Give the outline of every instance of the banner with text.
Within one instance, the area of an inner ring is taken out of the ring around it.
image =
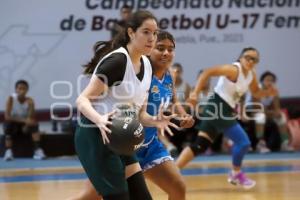
[[[92,46],[97,41],[110,39],[110,29],[113,23],[120,18],[119,13],[122,6],[126,4],[137,9],[146,9],[151,11],[157,16],[160,28],[171,32],[176,39],[176,56],[175,61],[181,63],[184,68],[184,79],[192,85],[195,84],[197,74],[199,70],[219,64],[234,63],[243,47],[253,46],[260,51],[261,61],[257,67],[258,75],[267,70],[274,72],[278,77],[278,87],[282,96],[300,96],[300,91],[296,85],[300,72],[300,66],[297,58],[300,51],[300,0],[85,0],[81,1],[67,0],[60,0],[45,1],[31,0],[23,1],[11,0],[0,2],[0,59],[0,96],[0,110],[4,110],[6,97],[14,91],[14,82],[19,79],[27,79],[31,85],[29,95],[34,97],[38,108],[49,108],[54,105],[61,106],[74,106],[74,101],[85,84],[86,80],[79,78],[82,71],[82,67],[92,56]]]

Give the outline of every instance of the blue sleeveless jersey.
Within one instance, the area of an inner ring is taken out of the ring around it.
[[[169,72],[167,72],[162,80],[160,80],[155,76],[152,77],[151,85],[150,87],[148,99],[147,112],[151,115],[156,116],[158,113],[160,105],[162,102],[164,106],[164,108],[167,108],[172,101],[173,99],[173,83],[172,78]],[[152,138],[157,136],[157,128],[153,127],[145,127],[145,143],[149,142]]]

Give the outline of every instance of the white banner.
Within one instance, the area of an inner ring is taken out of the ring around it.
[[[77,80],[82,71],[81,65],[86,63],[92,57],[92,45],[99,40],[107,40],[111,37],[108,28],[119,16],[120,7],[126,2],[136,8],[147,9],[153,12],[159,20],[160,27],[171,32],[176,37],[176,61],[184,65],[184,77],[192,86],[195,82],[197,73],[201,69],[216,65],[234,62],[237,58],[242,48],[252,46],[260,50],[261,60],[257,68],[258,75],[267,70],[274,72],[278,77],[278,86],[282,96],[300,96],[300,89],[296,86],[300,72],[299,60],[300,44],[300,0],[138,0],[86,0],[82,1],[66,0],[29,0],[25,1],[9,0],[1,0],[0,5],[0,96],[0,110],[4,110],[6,97],[14,91],[14,82],[19,79],[27,79],[31,85],[29,95],[36,99],[36,108],[50,108],[52,104],[64,106],[73,105],[78,93],[78,87]]]

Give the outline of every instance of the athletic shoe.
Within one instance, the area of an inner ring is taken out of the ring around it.
[[[34,152],[33,159],[40,160],[47,158],[46,157],[43,150],[40,148],[36,149]]]
[[[250,189],[254,187],[256,184],[257,183],[253,180],[252,180],[245,175],[245,173],[241,172],[237,173],[239,174],[233,175],[232,171],[231,173],[230,171],[228,178],[228,182],[234,185],[240,185],[244,188],[246,189]]]
[[[285,140],[281,145],[281,151],[287,151],[292,152],[296,150],[294,149],[293,146],[290,145],[288,140]]]
[[[14,159],[12,150],[11,149],[7,149],[5,152],[4,156],[4,160],[6,161],[10,161]]]
[[[270,150],[266,145],[266,144],[264,140],[260,140],[257,145],[257,150],[258,152],[263,154],[264,153],[269,153],[270,151]]]

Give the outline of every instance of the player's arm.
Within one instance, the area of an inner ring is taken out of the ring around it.
[[[198,79],[197,83],[194,89],[191,93],[187,102],[192,103],[192,105],[195,105],[197,103],[198,97],[201,91],[204,89],[207,82],[211,77],[221,76],[225,76],[226,77],[230,80],[234,82],[235,82],[238,76],[238,69],[236,66],[227,64],[229,65],[221,65],[205,69],[201,74]]]
[[[280,100],[279,95],[278,95],[274,97],[272,102],[270,110],[268,107],[266,110],[266,115],[269,116],[276,117],[280,117],[281,113],[280,106]]]
[[[143,126],[151,127],[155,127],[156,125],[157,120],[157,116],[153,116],[148,113],[147,110],[147,106],[148,98],[146,98],[140,110],[139,115],[139,119]]]
[[[281,109],[280,103],[280,99],[279,95],[276,95],[273,100],[273,105],[272,103],[275,113],[277,114],[275,115],[280,115]]]
[[[113,53],[103,61],[101,63],[97,68],[96,66],[95,72],[92,76],[88,85],[79,96],[76,101],[77,106],[79,111],[89,119],[96,124],[99,124],[102,119],[100,114],[94,109],[92,105],[93,101],[99,98],[100,93],[104,96],[109,87],[113,87],[114,84],[120,83],[123,79],[125,72],[127,61],[126,55],[122,53]]]
[[[88,85],[87,86],[78,97],[76,101],[77,109],[85,116],[95,124],[100,124],[99,120],[101,120],[101,115],[93,108],[92,103],[92,102],[98,98],[99,98],[99,95],[106,91],[108,87],[104,82],[95,75],[92,75],[91,79]]]
[[[5,114],[4,116],[6,121],[13,121],[13,117],[12,119],[11,115],[13,103],[13,98],[10,96],[9,96],[6,102]]]
[[[25,123],[29,125],[32,125],[36,123],[34,117],[35,119],[35,107],[34,102],[32,98],[28,97],[27,99],[28,105],[28,110],[27,117]]]
[[[102,115],[97,112],[92,105],[92,102],[98,98],[100,94],[103,94],[106,90],[108,86],[96,75],[92,75],[91,79],[88,85],[87,86],[79,96],[76,101],[77,107],[79,112],[80,112],[86,117],[94,123],[99,129],[101,133],[102,139],[104,144],[109,143],[109,140],[106,133],[111,133],[111,131],[108,126],[112,124],[110,120],[109,119],[114,113],[115,112],[107,113]]]
[[[26,116],[30,119],[34,119],[35,111],[35,106],[34,102],[32,98],[28,98],[28,106],[29,104],[28,112],[28,116]]]

